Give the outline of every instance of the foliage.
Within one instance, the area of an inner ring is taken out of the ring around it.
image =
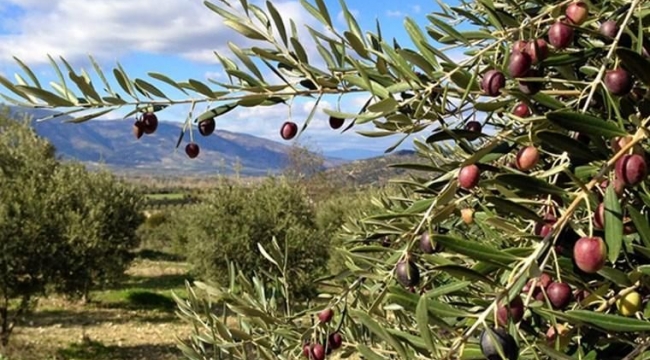
[[[90,289],[99,285],[103,286],[117,281],[128,267],[132,259],[131,251],[138,247],[139,243],[136,231],[143,221],[142,208],[143,198],[133,187],[119,182],[108,172],[88,172],[81,164],[66,164],[58,166],[51,179],[58,185],[57,193],[65,243],[58,263],[60,267],[60,278],[56,284],[57,291],[69,294],[79,294],[87,301]]]
[[[48,181],[55,172],[56,162],[52,146],[29,129],[27,121],[13,121],[5,113],[0,115],[0,190],[0,248],[0,337],[3,347],[8,343],[9,337],[20,316],[32,306],[32,296],[45,292],[45,286],[53,280],[52,268],[56,265],[55,254],[63,236],[57,230],[58,225],[56,200],[52,195],[52,183]]]
[[[135,230],[140,222],[137,196],[129,188],[120,185],[107,173],[89,173],[80,165],[59,163],[55,157],[55,152],[50,143],[36,135],[29,121],[19,121],[2,114],[0,121],[0,235],[3,240],[0,249],[0,339],[3,346],[7,344],[11,333],[21,316],[34,305],[36,296],[43,295],[52,289],[72,295],[76,290],[86,294],[90,286],[122,274],[128,262],[128,252],[135,244]]]
[[[325,66],[305,52],[293,21],[286,22],[270,0],[264,9],[248,1],[232,2],[204,3],[229,26],[255,43],[245,50],[230,42],[233,60],[216,53],[232,83],[216,83],[218,91],[195,79],[180,83],[159,74],[148,75],[189,95],[190,99],[174,101],[145,79],[131,80],[120,66],[112,71],[122,90],[134,100],[126,100],[107,86],[108,96],[101,97],[85,75],[79,76],[69,67],[69,75],[84,97],[80,98],[58,85],[57,94],[42,89],[33,77],[34,86],[1,81],[28,106],[41,105],[95,111],[74,121],[84,121],[122,106],[135,106],[134,111],[154,111],[179,103],[218,102],[216,106],[198,116],[188,115],[187,125],[223,115],[239,107],[279,105],[301,97],[323,99],[329,95],[368,94],[368,103],[359,110],[324,110],[327,115],[352,121],[345,130],[370,122],[376,129],[357,131],[372,138],[402,133],[400,141],[427,130],[426,140],[414,140],[415,148],[430,164],[400,164],[429,174],[401,181],[401,194],[382,198],[383,212],[346,226],[348,242],[338,251],[344,256],[347,270],[333,277],[323,297],[340,312],[340,328],[345,337],[344,353],[358,352],[366,358],[480,358],[488,346],[479,346],[479,334],[485,342],[496,334],[485,330],[495,325],[505,328],[518,347],[515,358],[632,358],[648,356],[648,311],[637,311],[632,318],[616,313],[616,299],[636,290],[647,297],[650,248],[647,208],[650,204],[647,179],[649,55],[647,21],[650,3],[637,0],[580,3],[537,1],[474,1],[451,6],[439,1],[440,10],[429,14],[425,30],[409,17],[403,22],[411,43],[388,42],[378,23],[376,31],[362,31],[343,0],[341,6],[347,29],[335,30],[330,11],[323,0],[300,1],[306,10],[329,31],[306,27]],[[256,283],[237,276],[238,290],[195,285],[204,291],[180,306],[184,318],[201,323],[186,354],[194,358],[205,358],[210,350],[198,345],[213,343],[238,358],[253,350],[257,358],[295,358],[301,351],[301,340],[325,341],[326,326],[287,321],[291,311],[275,311],[265,300],[278,288],[275,277],[261,272]],[[228,328],[204,309],[213,297],[221,300],[238,315],[239,328]],[[568,305],[537,285],[542,273],[570,286]],[[510,318],[498,325],[498,308],[521,295],[524,320]],[[432,254],[423,254],[417,246],[425,232],[437,243]],[[363,239],[393,236],[390,247],[359,244]],[[573,246],[578,238],[603,237],[605,246]],[[558,323],[567,329],[552,341],[543,336]],[[281,82],[269,84],[258,66],[267,67]],[[460,51],[467,57],[459,62],[451,51]],[[307,129],[314,118],[312,112],[301,128]],[[280,263],[282,256],[271,256],[270,263]],[[319,307],[295,316],[313,314]]]
[[[257,245],[269,243],[274,237],[288,252],[287,271],[290,281],[290,295],[302,298],[314,296],[314,280],[321,274],[328,259],[329,241],[324,232],[318,229],[314,220],[314,209],[309,204],[304,192],[298,187],[282,180],[271,178],[258,185],[244,186],[231,183],[225,180],[211,194],[207,195],[203,202],[173,214],[173,221],[165,228],[170,230],[173,237],[172,242],[186,257],[192,268],[192,273],[199,278],[224,284],[228,282],[228,262],[233,261],[248,274],[262,270],[277,273],[276,269],[265,260]]]

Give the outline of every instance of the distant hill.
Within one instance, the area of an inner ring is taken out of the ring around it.
[[[421,172],[391,167],[389,165],[405,163],[430,164],[430,161],[419,156],[415,151],[409,150],[400,150],[392,153],[371,158],[352,161],[326,170],[325,173],[329,179],[340,182],[341,184],[370,185],[384,185],[391,179],[407,177],[411,173],[421,173]]]
[[[52,142],[61,158],[78,160],[90,166],[103,165],[119,173],[163,175],[164,174],[233,174],[239,160],[242,175],[253,176],[279,172],[287,165],[289,145],[249,135],[219,130],[209,137],[202,137],[195,132],[194,141],[200,145],[200,156],[191,160],[184,154],[184,146],[190,134],[187,134],[183,144],[178,149],[174,148],[182,127],[182,123],[161,121],[155,134],[143,136],[139,141],[132,134],[132,119],[124,120],[94,120],[79,124],[72,124],[62,122],[68,117],[62,116],[51,120],[33,123],[37,133]],[[10,112],[15,116],[21,117],[25,115],[39,119],[55,113],[49,110],[9,107]],[[325,156],[325,168],[344,164],[346,160]]]

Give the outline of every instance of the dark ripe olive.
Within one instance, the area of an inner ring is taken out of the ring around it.
[[[570,26],[563,22],[557,20],[550,28],[548,33],[549,43],[557,49],[562,49],[566,48],[570,45],[573,40],[574,33],[574,29]]]
[[[136,121],[133,126],[132,131],[133,129],[133,134],[135,135],[136,139],[140,139],[143,136],[144,132],[143,125],[141,121]]]
[[[465,189],[469,190],[473,188],[478,185],[480,178],[480,170],[477,165],[472,164],[464,167],[460,170],[458,178],[460,186]]]
[[[146,134],[151,134],[155,132],[158,126],[158,120],[157,116],[153,113],[144,113],[141,120],[143,127],[143,132]]]
[[[531,111],[529,106],[525,103],[521,102],[522,103],[519,103],[513,108],[512,113],[514,115],[522,118],[526,118],[530,116],[531,115]]]
[[[397,280],[402,286],[407,287],[413,287],[419,284],[420,280],[420,274],[419,270],[414,262],[410,260],[407,261],[403,260],[397,264],[396,271],[396,276]]]
[[[482,131],[482,126],[480,122],[476,121],[469,121],[465,126],[465,130],[475,133],[477,134],[475,135],[470,135],[466,136],[467,140],[473,141],[477,139],[481,133]]]
[[[624,182],[628,186],[634,186],[642,182],[645,178],[647,174],[647,167],[646,162],[643,156],[636,154],[624,155],[616,162],[615,169],[616,177]]]
[[[216,127],[216,124],[214,118],[210,118],[200,122],[198,127],[199,129],[199,133],[203,136],[207,136],[212,135]]]
[[[186,155],[190,158],[195,158],[199,155],[200,149],[198,145],[198,144],[191,142],[193,143],[188,143],[185,149]]]
[[[290,140],[295,137],[298,131],[298,129],[297,125],[293,122],[285,122],[282,126],[280,130],[281,137],[285,140]]]
[[[566,18],[572,23],[576,25],[581,25],[587,19],[588,15],[588,7],[583,1],[577,1],[570,4],[565,11]]]
[[[531,58],[532,64],[536,64],[542,61],[547,58],[549,53],[548,46],[547,42],[543,39],[538,39],[534,41],[532,41],[528,44],[525,51]]]
[[[506,79],[503,73],[497,70],[492,69],[486,72],[481,82],[482,88],[485,94],[493,97],[497,96],[501,93],[501,89],[506,85]]]
[[[608,91],[614,95],[619,96],[625,95],[629,93],[632,89],[634,82],[631,75],[628,72],[621,68],[618,68],[614,70],[608,70],[605,75],[604,80],[605,85]]]
[[[486,328],[480,336],[480,349],[484,356],[489,360],[493,360],[502,359],[500,353],[504,354],[506,360],[518,360],[519,348],[514,338],[503,328],[491,328],[492,332],[491,335]]]
[[[524,305],[521,296],[517,296],[509,303],[507,307],[503,300],[497,309],[497,320],[499,324],[503,326],[507,325],[508,319],[511,319],[515,323],[519,322],[523,317],[524,313]]]
[[[515,78],[524,76],[530,68],[532,63],[531,57],[527,53],[523,52],[516,52],[511,55],[509,64],[508,69],[510,76]]]
[[[523,79],[519,79],[519,88],[521,92],[527,95],[533,95],[539,92],[543,88],[543,83],[539,81],[527,81]],[[539,70],[533,68],[529,70],[525,77],[528,78],[537,78],[542,76]]]
[[[332,129],[338,129],[342,126],[343,126],[345,120],[344,119],[331,116],[329,119],[329,124]]]
[[[568,306],[572,299],[572,293],[571,289],[569,285],[565,283],[556,282],[552,282],[546,289],[547,296],[552,306],[556,309],[563,309]]]
[[[616,21],[612,20],[608,20],[608,21],[603,22],[599,28],[599,32],[603,35],[605,39],[603,40],[607,43],[611,43],[616,36],[620,28],[616,22]]]

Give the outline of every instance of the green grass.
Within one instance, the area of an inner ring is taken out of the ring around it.
[[[184,287],[165,291],[152,291],[144,289],[138,289],[116,290],[106,291],[95,294],[92,300],[98,307],[111,308],[120,308],[128,310],[156,310],[173,312],[176,308],[176,304],[172,296],[172,291],[178,296],[185,297],[187,293]]]
[[[100,307],[132,309],[147,309],[151,310],[155,309],[165,311],[173,311],[176,306],[172,294],[173,293],[182,298],[187,297],[187,292],[185,284],[186,281],[191,281],[191,277],[185,273],[173,273],[169,274],[155,274],[155,277],[150,274],[133,274],[123,281],[116,287],[100,291],[96,291],[91,294],[92,301]],[[154,263],[158,266],[163,267],[167,264],[171,266],[178,264],[173,262],[153,261],[143,260],[142,264]]]
[[[187,272],[188,265],[170,254],[149,250],[139,255],[119,283],[105,289],[91,292],[90,302],[86,304],[58,296],[40,299],[35,311],[26,315],[17,328],[7,348],[0,352],[12,360],[171,360],[183,359],[176,345],[176,336],[186,336],[191,330],[190,325],[180,320],[175,313],[177,306],[172,291],[182,298],[188,297],[184,282],[190,278]]]

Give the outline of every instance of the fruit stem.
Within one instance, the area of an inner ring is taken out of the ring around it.
[[[623,297],[636,290],[640,285],[640,280],[633,284],[633,285],[622,290],[617,294],[616,294],[607,301],[603,303],[595,310],[593,311],[598,312],[602,312],[606,310],[616,303],[616,302],[619,298]]]
[[[606,58],[610,60],[617,46],[621,36],[623,33],[631,17],[634,10],[639,4],[641,0],[633,0],[624,20],[620,27],[618,32],[612,43],[608,52]],[[591,88],[590,92],[583,108],[582,111],[584,114],[588,110],[591,102],[598,86],[602,80],[604,74],[608,63],[604,62],[601,67],[596,77],[593,81],[586,89]]]

